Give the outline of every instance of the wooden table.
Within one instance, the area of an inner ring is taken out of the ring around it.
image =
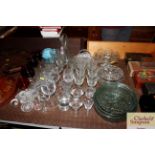
[[[90,111],[87,117],[86,112],[86,111],[83,106],[79,111],[77,116],[75,116],[74,111],[71,109],[65,112],[59,110],[57,106],[44,113],[39,111],[32,111],[28,113],[25,113],[21,111],[19,107],[15,108],[10,105],[11,104],[6,104],[6,105],[0,108],[0,122],[10,123],[15,124],[25,125],[38,127],[51,128],[87,128],[91,129],[104,128],[126,128],[126,121],[116,122],[111,122],[105,119],[98,115],[93,107]],[[124,83],[128,84],[130,87],[134,89],[134,86],[132,80],[128,75],[128,72],[125,65],[124,61],[120,61],[118,65],[119,66],[123,69],[125,74]],[[55,97],[53,99],[55,102]]]

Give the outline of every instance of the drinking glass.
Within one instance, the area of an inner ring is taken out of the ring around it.
[[[79,99],[84,93],[82,89],[73,88],[71,91],[71,94],[74,100],[79,100]]]
[[[88,114],[94,103],[93,99],[85,99],[83,103],[84,103],[84,106],[87,112],[87,117],[88,115]]]
[[[63,80],[59,82],[59,86],[58,89],[59,87],[59,92],[62,92],[62,94],[70,95],[71,90],[72,86],[72,83],[67,83]]]
[[[42,108],[42,110],[41,108],[42,112],[47,112],[49,110],[50,106],[50,95],[48,95],[41,92],[43,91],[39,91],[38,99],[39,103]]]
[[[19,99],[20,104],[25,104],[27,102],[27,98],[26,91],[27,89],[23,91],[20,91],[17,95],[18,101]]]
[[[33,109],[37,111],[38,111],[42,110],[43,106],[43,104],[39,101],[39,97],[38,96],[34,99],[33,104]]]
[[[79,98],[78,100],[73,98],[71,102],[70,100],[69,106],[73,109],[75,113],[75,117],[77,117],[78,110],[82,107],[83,103]]]
[[[38,86],[36,86],[38,93],[38,98],[39,102],[42,106],[42,111],[45,112],[49,110],[49,109],[53,107],[53,103],[51,101],[51,96],[55,93],[56,89],[56,85],[53,81],[49,81],[43,80],[45,81],[41,81],[39,84],[38,82]]]
[[[93,98],[94,94],[96,90],[96,88],[92,87],[88,87],[85,93],[85,96],[90,99]]]
[[[21,111],[25,112],[29,112],[33,110],[33,103],[29,102],[25,103],[27,104],[22,104],[21,107]]]
[[[85,77],[85,70],[77,68],[75,68],[74,71],[74,82],[77,86],[81,86],[83,84]]]
[[[111,49],[106,49],[103,54],[103,65],[107,65],[111,63],[112,51]]]
[[[44,67],[44,71],[43,69],[41,73],[40,71],[40,77],[46,80],[47,81],[52,81],[56,83],[56,81],[57,83],[60,78],[59,70],[58,66],[55,65],[57,64],[49,64],[49,66],[45,68]]]
[[[25,112],[29,112],[33,110],[33,103],[34,99],[37,95],[36,91],[33,89],[26,89],[25,91],[21,91],[18,95],[19,102],[21,103],[21,111]]]
[[[63,72],[63,79],[66,83],[71,84],[72,84],[74,76],[73,78],[73,70],[70,68],[66,68]]]
[[[98,76],[97,76],[94,74],[90,75],[92,74],[86,76],[88,86],[91,87],[95,87],[98,81]]]
[[[40,88],[41,92],[45,95],[50,96],[54,94],[56,90],[56,84],[52,81],[48,82],[50,81],[43,81],[41,84]]]
[[[88,86],[92,87],[96,86],[96,85],[98,81],[98,69],[97,62],[93,59],[92,59],[87,66],[87,76],[86,77]]]
[[[58,102],[58,106],[60,110],[65,111],[67,111],[69,109],[70,95],[71,94],[66,94],[60,93],[57,97]]]

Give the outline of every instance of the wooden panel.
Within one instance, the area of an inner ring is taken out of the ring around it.
[[[146,53],[151,53],[155,52],[155,43],[143,43],[127,42],[114,42],[98,41],[88,41],[87,44],[87,48],[91,53],[93,56],[96,52],[100,53],[104,52],[104,50],[108,49],[112,49],[114,53],[116,51],[117,51],[120,57],[120,59],[124,59],[125,55],[125,53],[130,52],[141,53],[139,52]]]
[[[131,36],[130,41],[132,41],[137,42],[135,41],[140,42],[149,42],[153,41],[153,39],[155,36],[155,27],[153,26],[137,26],[133,27]]]
[[[88,40],[101,40],[101,28],[103,27],[95,26],[90,26],[88,32]]]

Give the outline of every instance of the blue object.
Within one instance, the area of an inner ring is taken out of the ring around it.
[[[42,53],[42,57],[45,61],[47,63],[54,63],[56,56],[56,50],[51,48],[47,48],[43,49]]]

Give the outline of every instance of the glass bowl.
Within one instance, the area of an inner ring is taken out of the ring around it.
[[[112,65],[108,65],[104,66],[101,66],[99,69],[98,73],[99,79],[99,83],[102,84],[107,81],[114,82],[120,82],[122,81],[124,77],[124,73],[122,69],[119,67]]]

